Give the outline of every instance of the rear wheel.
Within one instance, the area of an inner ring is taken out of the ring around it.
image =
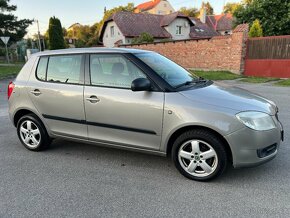
[[[226,168],[228,160],[226,151],[224,146],[221,140],[209,131],[203,130],[191,130],[184,133],[177,138],[173,146],[172,155],[173,160],[177,169],[185,176],[190,179],[200,181],[207,181],[212,179],[222,174]]]
[[[40,151],[46,149],[51,143],[51,139],[50,139],[44,126],[40,120],[36,116],[32,114],[28,114],[20,118],[17,124],[17,130],[18,136],[23,145],[28,149],[32,151]]]

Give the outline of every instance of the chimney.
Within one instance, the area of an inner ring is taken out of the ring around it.
[[[200,16],[200,20],[202,23],[206,23],[206,18],[207,14],[206,13],[206,9],[204,5],[203,5],[201,9],[200,10],[200,14],[199,18]]]

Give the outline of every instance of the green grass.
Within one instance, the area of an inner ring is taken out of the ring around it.
[[[279,86],[290,86],[290,79],[284,79],[286,80],[282,80],[276,83],[274,83],[274,85]]]
[[[23,66],[0,66],[0,79],[3,79],[15,76],[18,74],[22,67]]]
[[[244,78],[243,78],[239,81],[243,82],[252,83],[265,83],[274,81],[278,81],[279,79],[280,78],[276,78],[260,77],[246,77]]]
[[[197,76],[202,77],[206,79],[213,80],[232,80],[237,79],[243,77],[240,75],[234,74],[230,72],[226,71],[203,71],[191,70],[192,73]]]
[[[22,64],[22,65],[26,62],[24,61],[10,61],[10,64]],[[7,64],[7,61],[5,60],[0,60],[0,64]]]

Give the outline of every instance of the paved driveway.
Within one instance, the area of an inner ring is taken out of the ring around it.
[[[8,81],[0,81],[0,217],[133,217],[290,217],[290,92],[290,88],[283,88],[266,85],[248,85],[237,83],[236,85],[263,95],[275,101],[280,109],[280,117],[284,124],[286,132],[286,140],[282,145],[279,155],[271,162],[255,168],[235,170],[230,168],[221,178],[209,183],[201,183],[188,180],[179,174],[169,159],[160,157],[70,142],[59,140],[55,141],[49,150],[39,153],[28,152],[18,141],[15,129],[10,122],[7,114],[6,89]]]

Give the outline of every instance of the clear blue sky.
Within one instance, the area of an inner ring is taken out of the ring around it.
[[[67,28],[72,24],[78,22],[85,25],[90,25],[98,21],[102,18],[103,14],[104,6],[108,9],[121,5],[125,5],[130,2],[132,2],[136,5],[149,0],[73,0],[75,1],[69,0],[11,0],[10,2],[18,7],[16,14],[19,18],[23,18],[38,19],[40,23],[40,29],[42,33],[45,32],[48,27],[48,21],[51,16],[57,16],[61,21],[63,26]],[[176,10],[183,6],[190,7],[195,7],[200,8],[202,0],[169,0],[172,5]],[[209,1],[214,8],[215,13],[221,13],[224,2],[239,2],[239,0],[204,0]],[[29,28],[29,35],[32,35],[37,32],[37,28],[36,23]]]

